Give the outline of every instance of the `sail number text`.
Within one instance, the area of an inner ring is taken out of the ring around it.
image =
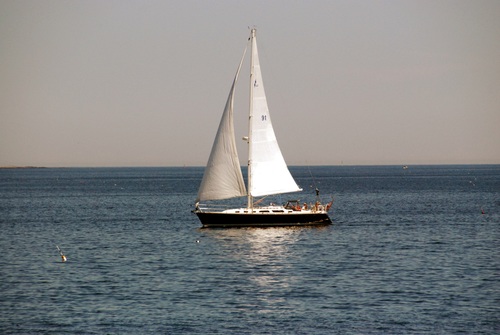
[[[267,121],[267,115],[261,115],[261,120],[263,121]]]

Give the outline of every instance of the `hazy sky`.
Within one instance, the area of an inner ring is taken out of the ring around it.
[[[339,164],[399,164],[500,163],[500,1],[467,0],[319,1],[189,1],[132,1],[0,0],[0,165],[77,166],[134,166],[205,165],[232,80],[249,34],[248,26],[256,26],[263,76],[274,127],[285,158],[290,165]],[[236,121],[246,121],[248,101],[237,102]],[[248,89],[243,84],[236,97],[244,100]],[[244,137],[247,125],[237,126],[237,137]],[[246,83],[247,75],[241,75],[240,84]]]

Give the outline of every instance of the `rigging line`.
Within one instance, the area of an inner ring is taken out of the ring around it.
[[[269,195],[266,195],[264,196],[253,203],[254,206],[257,205],[267,198]]]
[[[319,194],[319,190],[316,183],[315,179],[310,168],[309,164],[307,165],[312,181],[313,181],[313,185],[315,189],[316,195],[318,202],[320,199]]]
[[[309,173],[313,182],[313,185],[316,190],[317,188],[317,187],[315,179],[311,171],[309,164],[307,165]]]

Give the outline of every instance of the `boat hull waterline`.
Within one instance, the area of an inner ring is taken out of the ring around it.
[[[268,213],[235,213],[213,212],[203,212],[199,211],[195,212],[201,222],[203,227],[223,228],[232,227],[275,227],[279,226],[283,227],[288,226],[303,226],[330,225],[332,223],[329,217],[326,213],[282,213],[278,214]]]

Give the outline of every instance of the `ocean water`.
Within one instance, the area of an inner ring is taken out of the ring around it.
[[[203,168],[16,169],[0,171],[0,334],[500,334],[500,166],[485,166],[411,166],[405,171],[400,166],[346,167],[292,167],[291,172],[304,190],[300,196],[303,201],[314,201],[314,187],[319,187],[326,202],[334,196],[333,225],[319,228],[202,229],[192,210]],[[56,245],[67,255],[68,261],[62,264]]]

